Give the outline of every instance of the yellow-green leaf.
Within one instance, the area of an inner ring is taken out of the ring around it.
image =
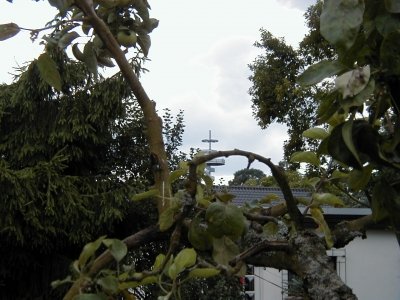
[[[278,195],[276,194],[269,194],[263,197],[263,198],[259,200],[259,203],[262,204],[271,203],[272,201],[276,201],[280,199]]]
[[[177,267],[179,273],[185,269],[190,267],[194,265],[196,263],[197,255],[196,251],[192,248],[185,248],[178,253],[174,261]]]
[[[170,206],[161,213],[159,217],[159,223],[160,231],[165,231],[167,230],[173,225],[174,221],[174,217],[176,210],[176,208]]]
[[[340,198],[333,194],[329,193],[315,193],[312,195],[313,201],[313,203],[316,205],[328,205],[336,207],[343,207],[344,205],[343,201]]]
[[[329,134],[326,130],[322,128],[314,127],[315,128],[310,128],[304,131],[302,135],[307,138],[322,140],[326,138]]]
[[[162,254],[158,254],[153,265],[153,266],[152,270],[154,271],[158,271],[161,267],[166,257],[165,255],[161,253]]]
[[[56,64],[54,60],[45,52],[40,55],[37,61],[37,66],[39,70],[40,75],[45,82],[54,88],[59,91],[61,91],[62,85],[61,81],[61,77]]]
[[[188,277],[191,278],[207,278],[215,276],[219,274],[220,272],[220,270],[213,268],[197,268],[190,271]]]
[[[187,172],[187,170],[185,169],[178,169],[174,171],[172,171],[169,175],[169,182],[172,183],[174,182],[182,176],[186,174]]]
[[[152,189],[138,194],[136,194],[131,198],[133,202],[134,201],[139,201],[145,199],[151,198],[159,195],[159,193],[158,189]]]
[[[319,228],[324,234],[328,250],[329,249],[333,247],[333,240],[331,232],[329,227],[325,220],[321,210],[320,208],[311,207],[310,210],[311,215],[314,220],[319,226]]]
[[[127,248],[126,244],[122,241],[118,239],[104,239],[102,242],[109,250],[111,254],[117,262],[121,261],[124,258],[127,253]]]
[[[101,237],[96,240],[97,241],[91,242],[89,243],[84,246],[82,251],[79,257],[78,262],[79,269],[82,269],[86,264],[89,259],[94,255],[96,251],[100,246],[102,242],[105,238],[107,236],[101,236]]]
[[[310,151],[303,151],[301,152],[297,152],[293,153],[291,157],[290,162],[309,163],[313,165],[318,166],[320,165],[320,163],[319,159],[315,153]]]

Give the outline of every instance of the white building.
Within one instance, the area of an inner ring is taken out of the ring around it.
[[[344,248],[327,251],[336,267],[336,271],[341,278],[353,291],[359,300],[400,300],[400,248],[395,235],[393,231],[387,230],[382,226],[375,226],[367,229],[365,239],[357,238],[351,242]],[[290,291],[291,275],[286,271],[279,271],[275,269],[254,266],[253,274],[247,276],[249,280],[254,282],[249,286],[254,287],[254,293],[248,291],[248,299],[261,300],[273,300],[302,299],[290,297],[288,291]],[[341,221],[355,219],[371,213],[369,208],[335,208],[325,207],[324,212],[326,221],[330,224],[336,224]],[[260,198],[260,194],[264,196],[269,193],[281,195],[281,191],[277,188],[233,187],[229,187],[229,192],[236,195],[235,202],[239,205]],[[295,196],[300,197],[307,196],[307,191],[300,189],[293,189]]]
[[[395,236],[393,232],[381,230],[368,230],[366,239],[357,238],[344,248],[331,250],[327,253],[335,258],[337,271],[342,280],[350,287],[360,300],[400,300],[400,249]],[[254,300],[280,300],[288,299],[288,272],[269,268],[259,267],[254,267]]]

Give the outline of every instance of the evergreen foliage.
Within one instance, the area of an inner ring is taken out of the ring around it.
[[[0,283],[13,289],[2,292],[14,294],[18,291],[25,295],[46,297],[46,291],[50,289],[49,282],[65,273],[71,258],[75,256],[87,242],[103,234],[108,234],[122,237],[135,228],[139,228],[151,220],[151,214],[156,215],[151,203],[145,206],[130,202],[129,197],[142,190],[151,183],[151,168],[147,143],[144,134],[143,115],[124,81],[119,74],[107,79],[94,80],[83,64],[69,61],[62,52],[54,52],[50,54],[56,62],[63,79],[62,92],[57,92],[41,79],[36,60],[21,70],[13,84],[0,86],[0,187],[1,191],[0,220],[1,235]],[[166,140],[172,141],[168,150],[171,157],[181,157],[185,154],[177,152],[184,128],[182,111],[175,118],[166,110],[166,126],[164,133]],[[121,222],[130,216],[135,217],[136,222]],[[23,277],[23,289],[15,288]]]

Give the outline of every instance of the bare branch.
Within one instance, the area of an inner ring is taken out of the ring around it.
[[[334,239],[334,247],[339,248],[346,246],[350,242],[357,237],[365,237],[365,228],[369,225],[374,223],[372,215],[368,215],[351,221],[344,221],[336,225],[334,230],[332,232]]]
[[[243,261],[247,258],[252,257],[258,254],[263,251],[277,251],[290,252],[291,248],[288,242],[286,241],[273,241],[263,240],[235,257],[236,258],[232,259],[229,263],[231,266],[235,266],[237,264],[241,261]]]

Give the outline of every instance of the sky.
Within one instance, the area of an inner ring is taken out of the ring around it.
[[[254,42],[260,39],[260,28],[264,28],[277,37],[283,37],[286,42],[296,48],[306,32],[304,16],[305,9],[316,1],[310,0],[253,0],[249,1],[211,0],[194,1],[190,0],[149,0],[151,7],[151,16],[160,20],[159,27],[151,33],[152,44],[149,55],[151,60],[144,66],[151,71],[142,76],[141,81],[151,99],[156,100],[158,112],[167,107],[175,114],[184,109],[185,129],[182,151],[188,152],[191,147],[195,148],[208,149],[208,144],[200,141],[207,138],[211,129],[213,139],[220,141],[212,145],[212,149],[221,150],[241,149],[254,152],[269,158],[276,164],[283,158],[283,142],[287,137],[284,125],[273,124],[263,131],[252,115],[251,98],[248,93],[251,84],[248,78],[251,74],[248,66],[261,52],[253,46]],[[13,4],[3,0],[0,5],[0,23],[16,22],[20,27],[33,28],[41,28],[54,14],[47,1],[36,2],[25,0],[14,0]],[[17,65],[35,58],[43,51],[43,46],[39,45],[39,40],[32,45],[27,32],[22,32],[11,39],[0,42],[0,82],[10,82],[12,78],[10,74]],[[216,167],[215,178],[230,179],[234,172],[248,166],[245,158],[227,158],[224,166]],[[256,163],[251,166],[268,173],[266,166]]]

